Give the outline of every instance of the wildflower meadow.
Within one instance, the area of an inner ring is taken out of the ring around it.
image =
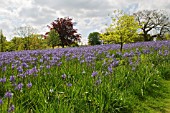
[[[170,79],[170,41],[152,41],[148,42],[143,42],[124,44],[122,53],[119,51],[120,45],[115,44],[105,45],[100,45],[84,47],[63,48],[43,50],[31,50],[15,52],[0,52],[0,113],[5,113],[9,112],[18,113],[122,113],[145,112],[153,112],[151,108],[156,108],[162,112],[163,112],[164,103],[160,100],[167,96],[167,88],[164,82]],[[146,107],[150,105],[150,108]]]

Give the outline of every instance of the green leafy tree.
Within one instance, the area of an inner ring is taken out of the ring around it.
[[[60,44],[61,42],[59,36],[59,35],[56,31],[55,29],[51,29],[49,33],[48,34],[47,40],[47,44],[53,48],[54,50],[54,47]]]
[[[43,49],[48,48],[46,40],[45,40],[43,35],[35,34],[31,35],[29,37],[29,48],[30,50]],[[26,50],[26,46],[25,45],[27,42],[28,41],[27,38],[18,37],[14,37],[13,39],[12,37],[12,40],[7,42],[6,44],[7,46],[7,50],[10,51],[15,51]]]
[[[5,51],[5,48],[6,38],[3,34],[1,29],[0,31],[0,51],[3,52]]]
[[[32,34],[34,35],[31,35],[30,42],[30,49],[33,50],[39,49],[43,49],[47,48],[46,40],[44,38],[43,40],[43,35],[36,34]]]
[[[100,33],[96,32],[92,32],[94,33],[90,33],[88,37],[88,41],[89,45],[100,45],[101,44],[100,39]]]
[[[6,44],[5,49],[6,47],[6,51],[15,51],[14,45],[15,46],[13,42],[11,41],[7,41]]]
[[[14,37],[11,41],[13,44],[10,45],[14,47],[11,48],[14,48],[12,49],[16,51],[20,50],[24,50],[24,45],[25,41],[24,43],[24,38],[20,37]]]
[[[28,26],[19,27],[15,29],[15,33],[14,34],[18,35],[20,37],[24,38],[24,48],[25,50],[29,50],[30,48],[30,40],[32,39],[30,39],[32,35],[36,33],[36,28],[35,30],[32,26],[26,25]]]
[[[135,20],[134,16],[125,14],[121,12],[119,12],[117,13],[119,14],[114,17],[112,17],[112,23],[106,30],[107,32],[101,35],[101,40],[106,41],[111,41],[109,42],[120,44],[120,51],[122,51],[123,45],[125,43],[134,42],[134,38],[136,38],[138,36],[137,31],[139,27],[138,23]]]

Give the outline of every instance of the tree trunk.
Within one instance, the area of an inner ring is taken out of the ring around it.
[[[64,47],[64,38],[61,37],[61,45],[63,49]]]
[[[149,41],[148,38],[148,36],[146,32],[144,32],[143,37],[144,37],[144,41]]]
[[[123,47],[123,38],[121,34],[120,41],[121,39],[120,46],[121,44],[120,50],[122,53]]]
[[[120,50],[122,53],[123,47],[123,43],[121,41],[120,46],[121,44]]]
[[[63,43],[61,44],[62,48],[64,48],[64,44]]]
[[[149,33],[145,31],[143,35],[144,39],[144,41],[152,41],[153,39],[152,35],[151,37],[150,34],[147,34]]]

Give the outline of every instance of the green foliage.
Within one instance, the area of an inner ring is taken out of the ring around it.
[[[47,40],[47,44],[53,48],[54,50],[54,47],[60,44],[61,42],[59,35],[56,31],[55,29],[51,29],[49,33],[48,34]]]
[[[165,37],[166,40],[170,40],[170,33],[166,33],[164,37]]]
[[[101,34],[101,40],[103,40],[105,42],[111,42],[116,43],[121,45],[120,51],[121,50],[122,52],[123,44],[131,42],[134,42],[134,40],[137,36],[138,37],[137,31],[139,27],[138,23],[135,21],[134,16],[129,15],[125,14],[124,14],[120,16],[118,14],[118,16],[114,18],[114,17],[112,18],[113,22],[110,26],[106,29],[107,33]]]
[[[144,40],[142,34],[138,34],[137,36],[133,38],[133,42],[144,42]]]
[[[44,49],[48,48],[48,46],[46,40],[44,39],[43,38],[41,35],[35,34],[33,35],[31,35],[30,42],[30,50]]]
[[[24,39],[20,37],[14,37],[11,41],[11,43],[14,43],[10,45],[13,46],[9,48],[15,48],[13,49],[17,51],[20,50],[24,50]]]
[[[11,41],[7,41],[5,45],[7,45],[5,47],[6,51],[15,51],[15,46],[13,42]]]
[[[3,34],[1,29],[0,34],[0,51],[3,52],[5,51],[5,48],[6,38]]]
[[[71,47],[79,47],[79,44],[75,42],[76,43],[71,44]]]
[[[31,26],[26,25],[26,26],[16,28],[15,31],[14,35],[15,34],[19,36],[19,37],[23,38],[22,43],[23,41],[22,46],[20,44],[20,49],[18,50],[30,50],[31,48],[30,47],[31,41],[31,37],[34,33],[35,35],[36,30],[37,29],[35,29]]]
[[[100,33],[96,32],[92,32],[94,33],[90,33],[88,37],[88,41],[89,45],[100,45],[101,43],[99,39],[100,39]]]
[[[29,50],[44,49],[48,48],[46,40],[44,40],[42,36],[37,34],[33,34],[35,35],[30,35],[28,39],[28,37],[24,38],[20,37],[15,37],[10,41],[6,42],[6,51],[14,51],[27,50],[29,47]],[[28,42],[29,40],[29,44]]]

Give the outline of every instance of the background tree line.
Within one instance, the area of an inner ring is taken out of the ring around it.
[[[143,41],[151,41],[155,39],[160,40],[169,40],[170,38],[170,19],[168,15],[165,11],[161,10],[145,10],[139,11],[133,14],[126,14],[123,12],[119,10],[114,10],[112,17],[111,15],[112,21],[112,23],[107,27],[103,33],[95,32],[90,33],[88,37],[88,45],[112,44],[114,43],[119,44],[121,44],[120,49],[122,52],[123,45],[126,43],[136,42]],[[15,29],[15,34],[18,35],[14,37],[9,41],[7,41],[5,36],[3,34],[2,30],[0,30],[0,50],[1,52],[10,51],[29,50],[42,49],[60,47],[75,46],[79,46],[78,44],[81,40],[81,35],[77,33],[77,29],[74,29],[75,22],[72,22],[72,19],[68,17],[64,17],[66,18],[58,18],[51,23],[51,25],[48,25],[49,31],[43,35],[37,34],[35,29],[33,27],[29,26],[20,27]]]
[[[2,36],[4,37],[1,37],[1,40],[4,40],[0,42],[0,48],[1,52],[12,51],[28,50],[32,50],[41,49],[49,48],[46,43],[46,39],[45,41],[42,36],[37,34],[33,34],[35,35],[32,35],[28,37],[22,38],[23,37],[14,37],[12,40],[8,41],[7,42],[6,37]],[[29,46],[27,42],[28,40],[28,38],[29,38]]]
[[[5,36],[3,34],[1,29],[0,36],[0,50],[1,52],[10,51],[29,50],[42,49],[53,48],[53,50],[56,46],[61,47],[63,48],[67,46],[72,47],[79,46],[78,43],[80,42],[81,36],[81,35],[77,33],[77,29],[75,29],[73,28],[75,24],[76,23],[72,22],[72,19],[68,17],[64,17],[66,18],[59,18],[51,23],[51,25],[48,25],[49,30],[50,31],[44,34],[46,35],[41,35],[36,33],[36,29],[32,28],[34,27],[28,26],[20,27],[15,29],[15,34],[18,36],[11,39],[13,40],[7,41]]]
[[[119,10],[115,10],[111,18],[112,18],[112,23],[106,28],[105,32],[101,33],[99,39],[97,34],[95,37],[91,35],[92,34],[91,32],[88,38],[88,42],[90,45],[99,44],[96,42],[101,41],[99,42],[103,41],[105,45],[106,44],[114,44],[112,43],[120,44],[120,51],[122,51],[123,45],[123,44],[127,43],[143,41],[163,40],[167,40],[170,39],[170,19],[167,13],[163,10],[145,10],[139,11],[131,15],[125,13]]]

